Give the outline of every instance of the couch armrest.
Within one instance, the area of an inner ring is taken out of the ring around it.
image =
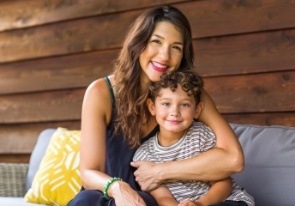
[[[26,182],[27,178],[28,164],[12,163],[0,163],[0,196],[5,197],[22,197],[25,195],[26,191]]]

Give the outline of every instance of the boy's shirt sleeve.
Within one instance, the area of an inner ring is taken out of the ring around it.
[[[216,139],[215,135],[211,129],[208,126],[204,125],[203,125],[200,130],[200,151],[203,152],[207,151],[215,147],[216,143]]]

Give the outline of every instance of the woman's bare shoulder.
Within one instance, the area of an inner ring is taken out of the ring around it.
[[[108,89],[106,81],[104,78],[100,78],[96,80],[95,80],[87,87],[86,91],[86,95],[90,95],[89,94],[94,97],[98,98],[105,97],[103,96],[108,95]]]
[[[100,78],[95,80],[87,87],[87,91],[91,92],[95,92],[99,91],[101,92],[105,90],[108,90],[107,83],[106,84],[106,79],[104,78]],[[114,84],[113,75],[109,76],[108,77],[109,81],[110,80],[112,86]]]
[[[87,88],[85,93],[84,100],[84,104],[86,108],[91,108],[92,112],[100,112],[96,114],[99,114],[105,116],[107,121],[111,120],[110,119],[112,104],[110,92],[107,84],[105,79],[103,78],[99,78],[91,83]]]

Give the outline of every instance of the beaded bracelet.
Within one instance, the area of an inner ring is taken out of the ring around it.
[[[103,194],[105,198],[109,199],[108,192],[108,190],[111,184],[116,181],[124,181],[120,178],[116,177],[112,177],[112,178],[108,180],[104,187],[103,192]]]

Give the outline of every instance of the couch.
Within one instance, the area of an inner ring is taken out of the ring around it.
[[[233,175],[234,180],[240,185],[244,187],[254,198],[257,206],[295,206],[295,127],[273,126],[259,126],[253,125],[231,124],[243,148],[245,156],[245,166],[243,172]],[[55,129],[46,129],[40,133],[35,147],[32,153],[29,164],[16,164],[0,163],[0,177],[4,183],[1,182],[0,192],[0,196],[7,196],[5,197],[0,197],[0,205],[6,206],[33,205],[37,204],[28,203],[24,201],[23,197],[32,184],[32,181],[39,167],[41,160],[44,155],[51,136],[55,131]]]

